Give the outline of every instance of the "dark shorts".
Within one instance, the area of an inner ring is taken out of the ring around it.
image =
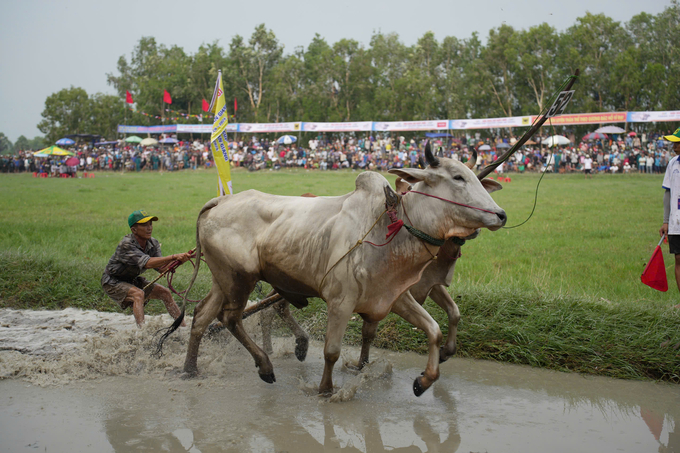
[[[111,279],[109,283],[101,284],[104,290],[110,298],[117,302],[121,309],[125,309],[132,306],[132,300],[125,300],[130,289],[130,288],[135,287],[142,289],[150,283],[143,276],[139,276],[130,283]],[[155,283],[144,290],[145,299],[144,304],[148,302],[150,294],[156,286]]]
[[[585,169],[585,174],[591,174],[591,169]]]
[[[676,255],[680,254],[680,235],[668,235],[668,241],[670,253]]]

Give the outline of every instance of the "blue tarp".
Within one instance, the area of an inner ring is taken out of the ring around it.
[[[453,136],[447,133],[429,133],[429,132],[425,134],[426,137],[431,138],[452,138]]]

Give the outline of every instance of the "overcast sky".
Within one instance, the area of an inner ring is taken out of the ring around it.
[[[298,46],[307,46],[317,32],[331,44],[343,38],[354,39],[367,46],[374,31],[397,32],[404,44],[411,45],[427,31],[433,31],[440,42],[446,35],[467,38],[476,30],[483,39],[490,29],[505,23],[521,30],[545,22],[562,31],[574,24],[576,19],[587,12],[604,13],[618,21],[625,22],[642,11],[657,14],[670,4],[669,0],[574,0],[557,2],[548,0],[479,0],[463,1],[345,0],[336,2],[299,0],[278,1],[266,0],[208,2],[200,0],[133,1],[63,0],[0,0],[0,130],[14,142],[21,135],[31,138],[41,134],[37,127],[47,96],[69,86],[82,87],[91,95],[97,92],[115,93],[106,82],[106,74],[116,72],[116,62],[121,55],[129,56],[141,36],[154,36],[159,44],[181,46],[189,54],[194,54],[199,45],[217,40],[226,50],[234,34],[249,37],[257,24],[263,23],[273,31],[288,53]]]

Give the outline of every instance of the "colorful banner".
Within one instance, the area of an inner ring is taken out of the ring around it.
[[[675,111],[661,111],[639,112],[627,112],[627,122],[666,122],[670,121],[675,122],[680,122],[680,109]]]
[[[286,122],[284,123],[240,123],[238,126],[238,132],[259,133],[269,133],[292,132],[300,131],[302,122]]]
[[[476,119],[450,120],[449,129],[455,130],[478,129],[500,128],[519,127],[526,127],[530,126],[532,122],[530,116],[525,116],[521,117],[508,117],[498,118]]]
[[[444,130],[448,129],[449,124],[449,120],[434,120],[432,121],[408,121],[386,122],[373,122],[373,131],[411,131]]]
[[[218,172],[219,195],[224,196],[227,192],[227,188],[229,194],[233,194],[232,183],[230,173],[230,159],[228,147],[227,131],[228,117],[222,80],[222,76],[221,71],[218,71],[218,76],[212,100],[210,106],[210,111],[215,114],[210,146]]]
[[[599,124],[602,123],[619,123],[626,122],[627,118],[627,112],[603,112],[601,113],[575,114],[568,114],[554,117],[545,122],[543,127],[563,125]],[[532,121],[538,117],[533,116]]]
[[[118,125],[118,133],[147,133],[154,134],[169,133],[173,133],[177,132],[178,125],[169,125],[147,126],[136,126]]]
[[[208,133],[212,134],[213,124],[187,124],[183,125],[179,124],[178,123],[176,131],[178,133]],[[226,132],[237,132],[238,125],[235,123],[228,123],[226,127]]]
[[[306,122],[302,123],[302,131],[307,132],[328,132],[361,131],[369,131],[373,130],[373,122],[367,121],[365,122],[343,122],[339,123],[325,122]]]
[[[539,117],[533,116],[516,117],[420,121],[388,122],[341,122],[337,123],[325,122],[248,123],[234,124],[227,124],[227,132],[261,133],[308,132],[399,131],[461,130],[520,127],[529,127]],[[545,126],[554,125],[580,125],[610,123],[641,122],[680,122],[680,110],[676,111],[622,112],[611,112],[580,114],[569,114],[556,116],[547,121]],[[212,131],[211,125],[193,125],[135,126],[118,125],[118,133],[144,133],[181,132],[208,133]]]

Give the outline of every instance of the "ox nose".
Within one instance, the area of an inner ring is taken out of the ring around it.
[[[506,224],[507,218],[505,211],[500,211],[502,212],[496,213],[496,214],[501,221],[503,226]]]

